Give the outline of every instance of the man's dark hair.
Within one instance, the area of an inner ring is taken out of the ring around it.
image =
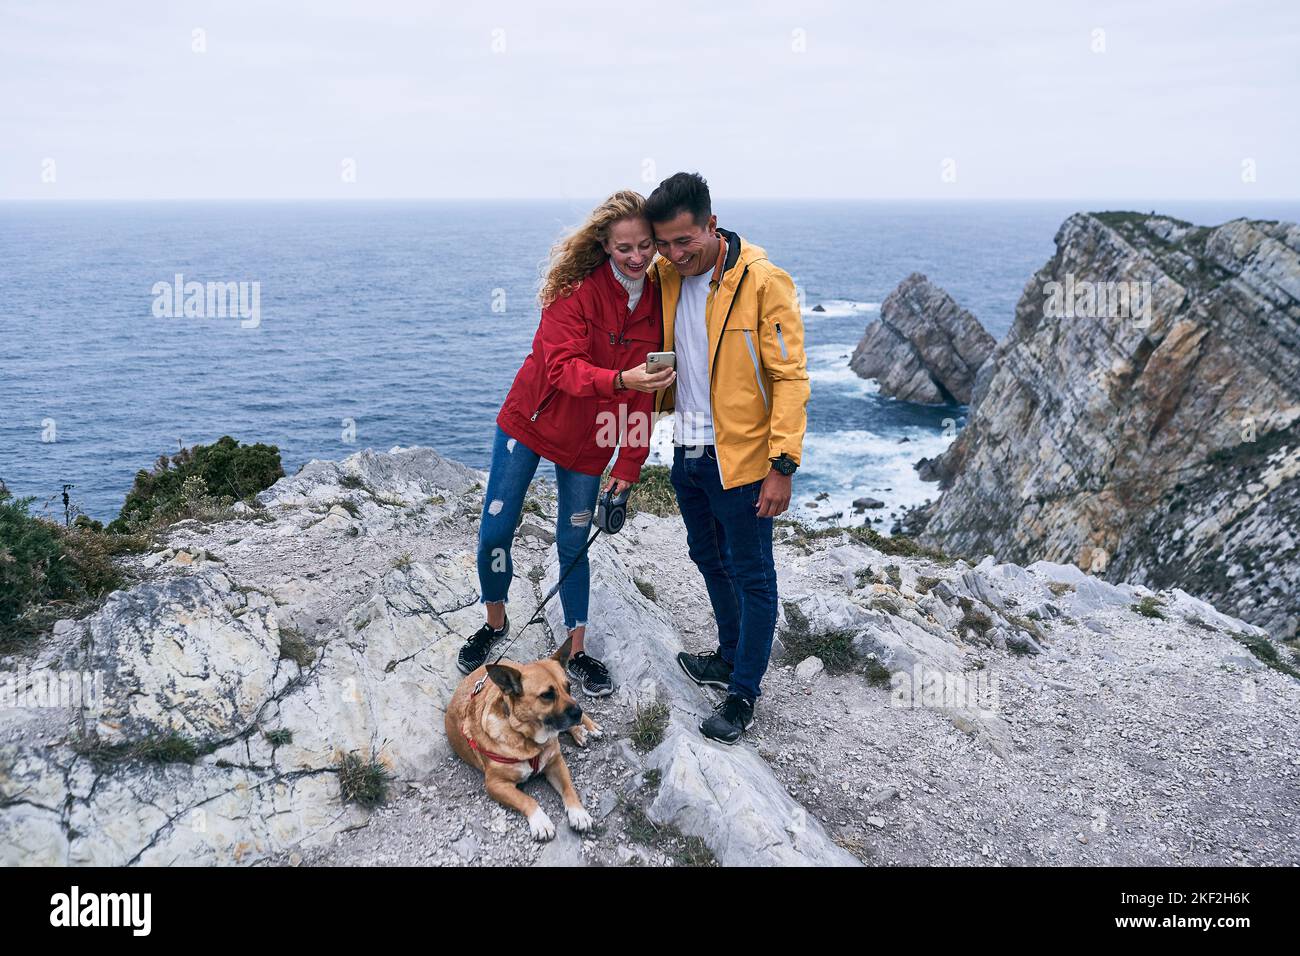
[[[661,223],[671,221],[683,211],[689,212],[696,225],[705,226],[712,214],[710,193],[706,180],[698,173],[679,172],[662,181],[646,201],[645,214],[651,223]]]

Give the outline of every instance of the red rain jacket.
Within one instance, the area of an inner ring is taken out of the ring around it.
[[[611,476],[635,483],[648,453],[654,413],[654,393],[614,389],[615,374],[645,361],[647,353],[663,349],[659,289],[647,278],[635,311],[627,312],[628,295],[605,261],[572,292],[543,309],[531,351],[516,376],[496,420],[505,432],[538,454],[569,470],[595,475],[602,474],[617,446],[619,452]]]

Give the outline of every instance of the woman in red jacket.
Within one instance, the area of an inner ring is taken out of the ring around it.
[[[576,231],[555,245],[539,295],[541,319],[533,344],[500,410],[480,528],[477,563],[487,622],[461,648],[457,665],[466,675],[487,661],[492,645],[509,633],[504,604],[512,577],[511,543],[529,485],[542,457],[554,463],[558,497],[556,543],[561,570],[577,559],[560,588],[565,625],[573,642],[567,671],[589,696],[605,696],[614,689],[607,668],[583,650],[589,598],[589,568],[586,556],[577,557],[587,539],[599,491],[613,489],[617,495],[637,481],[649,448],[655,391],[670,386],[676,375],[671,369],[647,375],[646,355],[661,349],[662,331],[658,290],[646,277],[655,249],[641,194],[622,190],[601,203]],[[617,447],[619,453],[603,490],[599,478]]]

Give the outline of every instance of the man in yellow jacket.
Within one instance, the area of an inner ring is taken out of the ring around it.
[[[704,578],[717,623],[719,648],[705,654],[678,654],[680,666],[695,683],[727,690],[727,698],[700,727],[705,737],[733,744],[753,722],[754,707],[769,660],[777,615],[777,582],[773,559],[773,519],[789,508],[793,476],[800,463],[810,388],[806,368],[801,314],[792,278],[768,260],[765,251],[717,225],[707,184],[699,174],[678,173],[663,181],[646,202],[660,258],[652,268],[661,291],[665,349],[676,352],[677,381],[657,397],[657,411],[674,413],[674,455],[671,478],[686,528],[689,553]]]

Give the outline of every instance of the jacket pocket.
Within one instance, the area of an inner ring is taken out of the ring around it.
[[[557,387],[552,387],[544,394],[543,398],[531,415],[530,421],[535,422],[542,411],[551,403],[558,391]]]
[[[763,380],[762,372],[753,340],[753,333],[748,329],[742,330],[753,367],[757,385],[766,409],[769,404],[767,392]]]
[[[776,321],[775,326],[775,331],[783,360],[787,360],[789,356],[784,340],[780,323]]]

